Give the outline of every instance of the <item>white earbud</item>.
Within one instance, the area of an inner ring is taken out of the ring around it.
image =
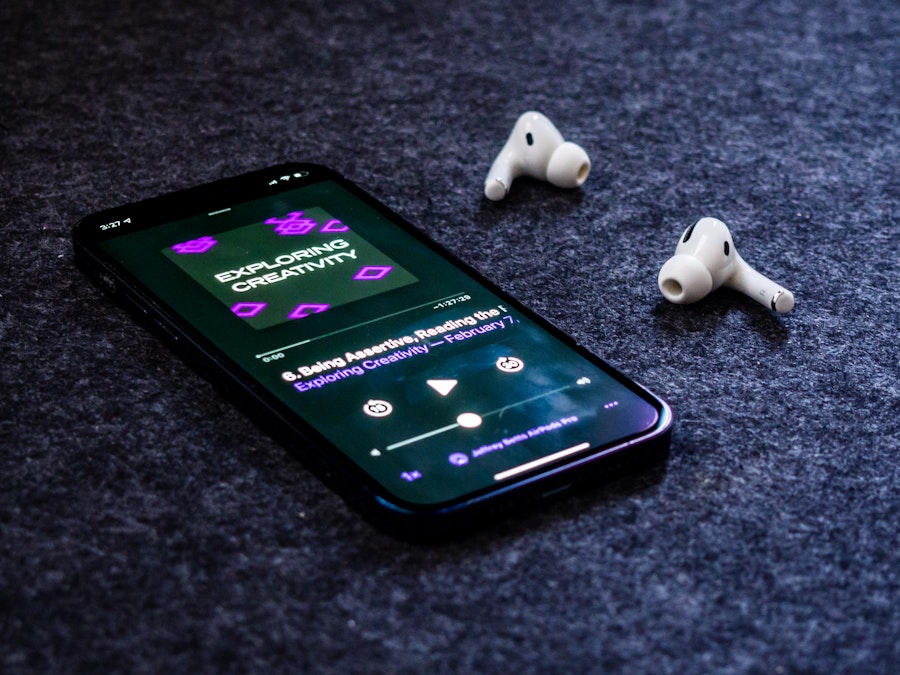
[[[587,179],[591,166],[590,160],[584,149],[573,143],[564,141],[562,135],[548,118],[539,112],[530,111],[523,114],[518,119],[508,140],[492,164],[485,183],[484,193],[487,198],[496,201],[503,199],[508,193],[514,179],[524,174],[560,187],[569,188],[580,187]]]
[[[717,288],[723,286],[737,290],[776,312],[785,313],[791,310],[795,304],[793,294],[750,267],[738,254],[727,226],[720,220],[707,217],[687,228],[678,243],[674,256],[663,265],[658,276],[659,289],[668,301],[678,304],[686,304],[698,301]]]

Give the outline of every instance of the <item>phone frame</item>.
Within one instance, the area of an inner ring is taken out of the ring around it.
[[[72,230],[75,264],[95,283],[166,343],[176,354],[213,383],[257,423],[296,456],[327,485],[373,524],[399,538],[417,540],[446,539],[503,513],[663,460],[668,454],[673,418],[670,407],[661,399],[618,371],[545,319],[522,304],[369,193],[330,168],[310,163],[286,163],[94,213],[81,219]],[[384,488],[264,386],[102,250],[100,241],[246,201],[272,195],[321,181],[333,181],[370,206],[569,347],[656,407],[660,417],[652,430],[620,442],[596,448],[513,481],[443,505],[429,506],[407,504]],[[280,176],[300,174],[302,183],[279,180]]]

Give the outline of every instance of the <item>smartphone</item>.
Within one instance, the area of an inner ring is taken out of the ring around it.
[[[93,214],[79,221],[73,231],[75,259],[80,268],[182,357],[231,396],[251,418],[293,452],[368,520],[400,538],[432,539],[454,536],[497,515],[666,457],[673,417],[664,401],[621,374],[494,285],[369,194],[333,170],[312,163],[285,164]]]

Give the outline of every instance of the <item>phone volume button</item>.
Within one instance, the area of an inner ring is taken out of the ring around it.
[[[553,499],[561,496],[567,493],[572,490],[574,483],[570,483],[559,487],[557,487],[542,493],[540,498],[547,500]]]
[[[96,278],[107,293],[115,295],[117,291],[117,285],[113,276],[105,271],[99,271]]]
[[[147,316],[149,311],[145,304],[140,301],[130,293],[128,291],[122,290],[118,296],[120,300],[126,307],[130,311],[139,316]]]
[[[157,318],[153,318],[153,323],[159,330],[163,337],[177,344],[181,342],[180,337],[177,332],[173,329],[164,321]]]

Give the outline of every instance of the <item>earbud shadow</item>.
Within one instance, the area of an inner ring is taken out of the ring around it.
[[[787,343],[790,337],[790,332],[784,323],[785,317],[769,310],[736,291],[729,289],[717,289],[714,293],[698,302],[685,305],[679,305],[660,299],[651,311],[657,327],[667,334],[674,337],[688,333],[709,332],[716,329],[727,320],[728,316],[738,311],[746,321],[749,328],[774,345],[781,345]]]
[[[482,194],[477,213],[479,224],[492,226],[513,214],[517,217],[531,216],[532,210],[536,209],[547,216],[555,218],[575,212],[581,208],[586,197],[583,188],[563,189],[530,177],[524,176],[516,179],[508,195],[502,200],[492,201]]]

